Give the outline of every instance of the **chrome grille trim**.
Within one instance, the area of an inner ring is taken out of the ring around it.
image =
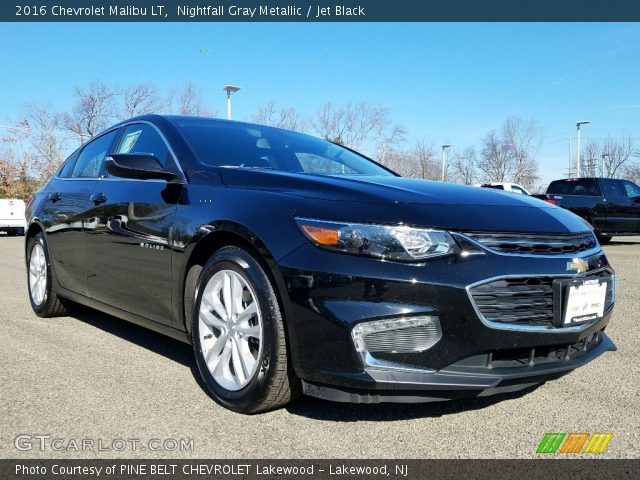
[[[469,299],[476,313],[483,324],[490,328],[504,330],[544,332],[551,333],[560,333],[581,331],[597,323],[600,319],[593,320],[582,324],[569,327],[554,327],[551,323],[538,325],[522,324],[507,322],[494,321],[486,317],[477,303],[472,293],[472,289],[491,283],[502,280],[506,280],[523,279],[527,280],[536,279],[547,279],[563,278],[567,279],[589,277],[604,274],[609,274],[613,277],[611,283],[608,287],[607,296],[607,306],[605,309],[605,316],[610,313],[615,303],[615,286],[616,280],[615,275],[609,268],[594,269],[584,274],[569,275],[563,274],[537,274],[531,275],[525,278],[521,275],[506,275],[489,278],[469,285],[465,288]]]

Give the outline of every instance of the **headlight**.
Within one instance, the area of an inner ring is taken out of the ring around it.
[[[344,223],[298,218],[296,222],[306,237],[317,246],[340,252],[404,261],[421,260],[457,253],[459,249],[455,241],[448,232],[439,230],[414,228],[406,226],[389,226],[365,224]]]

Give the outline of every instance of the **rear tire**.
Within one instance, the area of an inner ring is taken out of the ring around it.
[[[202,268],[190,298],[185,298],[185,302],[191,301],[192,308],[185,308],[191,315],[191,337],[198,368],[208,393],[220,404],[234,411],[247,414],[258,413],[282,407],[300,395],[301,388],[288,359],[285,327],[277,297],[271,281],[258,261],[249,252],[237,247],[224,247],[216,252]]]
[[[58,296],[53,287],[55,278],[51,265],[47,242],[43,233],[39,233],[29,239],[27,245],[27,283],[30,302],[33,310],[38,316],[46,318],[63,316],[67,315],[68,311],[63,299]]]

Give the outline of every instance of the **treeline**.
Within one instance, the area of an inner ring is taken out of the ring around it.
[[[155,85],[149,83],[117,87],[94,81],[90,85],[74,88],[74,104],[66,112],[53,112],[47,105],[27,104],[21,118],[0,126],[0,197],[26,197],[43,184],[56,170],[70,152],[116,121],[147,113],[169,113],[185,115],[216,116],[217,112],[206,105],[200,87],[191,83],[164,93]],[[404,176],[435,180],[442,180],[442,150],[439,144],[424,138],[412,138],[404,126],[394,121],[388,107],[366,102],[336,106],[329,102],[320,105],[315,114],[306,117],[293,107],[279,105],[274,102],[265,102],[247,119],[254,122],[313,134],[361,151]],[[534,189],[539,179],[538,154],[543,142],[541,128],[533,121],[512,117],[506,119],[499,128],[487,132],[478,145],[455,146],[447,150],[444,177],[446,181],[468,184],[492,181],[515,182]],[[630,138],[620,140],[611,138],[602,142],[586,141],[582,155],[584,172],[618,176],[640,180],[640,169],[637,162],[638,151]]]

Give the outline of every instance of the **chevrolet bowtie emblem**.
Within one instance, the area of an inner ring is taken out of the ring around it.
[[[587,261],[586,261],[581,258],[574,258],[571,262],[567,262],[567,271],[574,271],[578,273],[585,273],[589,269],[589,265]]]

